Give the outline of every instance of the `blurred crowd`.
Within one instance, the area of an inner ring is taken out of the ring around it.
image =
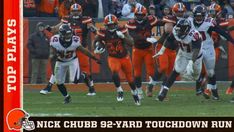
[[[223,17],[229,17],[227,18],[233,17],[234,11],[234,0],[24,0],[24,17],[57,17],[61,18],[69,14],[71,4],[77,3],[81,5],[83,9],[83,16],[89,16],[93,18],[102,18],[110,13],[115,15],[119,18],[133,18],[134,16],[133,12],[134,8],[140,5],[143,5],[148,8],[149,13],[155,15],[160,18],[161,18],[165,15],[169,14],[171,11],[171,7],[177,2],[183,2],[187,8],[188,14],[192,11],[193,7],[198,4],[204,4],[205,6],[209,6],[213,3],[219,4],[222,8],[222,13]]]

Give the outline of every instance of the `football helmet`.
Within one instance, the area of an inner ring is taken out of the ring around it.
[[[194,21],[196,24],[200,24],[203,23],[204,20],[206,16],[206,8],[205,7],[201,5],[198,5],[194,7],[193,11]]]
[[[191,28],[191,24],[189,20],[185,19],[180,19],[182,20],[179,20],[174,29],[177,37],[181,39],[184,39],[187,35],[189,32]]]
[[[81,5],[80,5],[76,3],[74,4],[70,7],[70,12],[72,16],[74,19],[77,19],[81,18],[82,14],[82,9]]]
[[[9,129],[12,130],[21,130],[21,128],[22,128],[29,131],[35,129],[35,125],[33,121],[29,121],[28,118],[30,117],[28,113],[27,114],[24,110],[17,108],[14,109],[8,112],[6,119],[7,119],[7,124]]]
[[[147,15],[147,10],[144,6],[140,5],[139,7],[135,8],[134,12],[135,18],[135,20],[139,23],[141,23],[146,19]]]
[[[186,8],[184,4],[180,2],[176,3],[172,8],[172,11],[173,15],[177,17],[177,19],[180,19],[184,17],[186,10]]]
[[[72,39],[73,33],[71,27],[67,24],[63,24],[59,27],[59,31],[60,39],[64,42],[70,42]]]
[[[110,31],[111,32],[115,32],[117,30],[118,26],[118,19],[115,15],[111,14],[107,15],[104,19],[104,23],[106,30]]]
[[[208,7],[208,13],[210,17],[214,18],[220,15],[221,13],[221,6],[215,3],[211,5]]]

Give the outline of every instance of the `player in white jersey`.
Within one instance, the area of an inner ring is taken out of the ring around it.
[[[67,71],[69,70],[70,76],[70,82],[77,83],[78,83],[80,76],[80,72],[79,61],[77,57],[76,52],[78,50],[93,59],[98,63],[100,63],[100,60],[99,60],[90,52],[84,48],[83,47],[80,43],[80,39],[78,36],[74,36],[71,28],[68,24],[64,24],[59,27],[59,34],[52,37],[50,42],[51,50],[51,56],[56,56],[57,60],[55,66],[54,71],[56,83],[58,87],[59,90],[65,98],[64,101],[65,105],[71,101],[71,97],[70,96],[67,92],[66,88],[64,84]]]
[[[179,50],[177,54],[174,66],[174,69],[169,77],[166,82],[161,87],[161,89],[159,93],[158,98],[159,101],[163,101],[169,89],[173,84],[177,77],[181,74],[186,70],[187,65],[189,65],[192,67],[189,72],[193,77],[197,79],[199,76],[201,71],[202,63],[202,50],[201,52],[202,44],[202,39],[200,34],[198,31],[191,27],[191,23],[190,21],[186,19],[181,19],[183,20],[179,20],[175,27],[174,26],[172,34],[168,37],[164,43],[164,46],[167,47],[171,44],[175,44],[176,43],[171,43],[169,42],[177,41],[179,46]],[[162,50],[155,55],[157,56],[161,55],[165,52]]]
[[[207,88],[210,89],[213,97],[213,99],[218,100],[219,98],[218,91],[216,85],[215,65],[215,52],[213,38],[212,40],[211,35],[212,31],[214,31],[226,38],[228,40],[232,42],[234,42],[234,41],[230,36],[230,35],[216,25],[216,23],[214,19],[210,17],[207,17],[206,11],[205,7],[201,5],[197,5],[193,10],[193,17],[189,17],[189,21],[190,20],[192,24],[192,28],[196,28],[200,33],[202,37],[203,43],[203,49],[202,47],[203,53],[203,62],[205,66],[208,77],[208,81]],[[199,92],[201,93],[204,91],[201,89],[196,89],[198,93]],[[210,96],[205,93],[204,95],[207,95],[204,97],[209,98],[209,97]],[[197,83],[198,84],[201,79],[199,79],[198,78]]]

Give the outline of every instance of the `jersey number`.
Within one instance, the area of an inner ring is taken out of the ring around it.
[[[69,51],[67,52],[61,51],[63,52],[59,52],[58,56],[63,59],[68,59],[72,57],[73,53],[73,51]]]
[[[200,35],[201,33],[202,39],[204,42],[206,39],[206,35],[204,31],[199,31]]]
[[[181,49],[181,50],[185,51],[189,53],[191,52],[191,48],[190,45],[182,43],[179,42],[178,44]]]
[[[110,55],[111,54],[123,53],[124,49],[120,41],[115,42],[116,44],[116,46],[115,46],[111,43],[107,43],[108,47],[109,51],[108,49]]]

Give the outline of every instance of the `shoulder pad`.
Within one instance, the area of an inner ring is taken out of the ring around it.
[[[119,31],[123,32],[121,33],[126,33],[128,31],[126,27],[124,26],[119,26]]]
[[[148,18],[149,21],[151,26],[155,25],[157,22],[157,18],[155,16],[149,15]]]
[[[129,20],[126,25],[126,28],[131,29],[136,29],[136,27],[135,20]]]

